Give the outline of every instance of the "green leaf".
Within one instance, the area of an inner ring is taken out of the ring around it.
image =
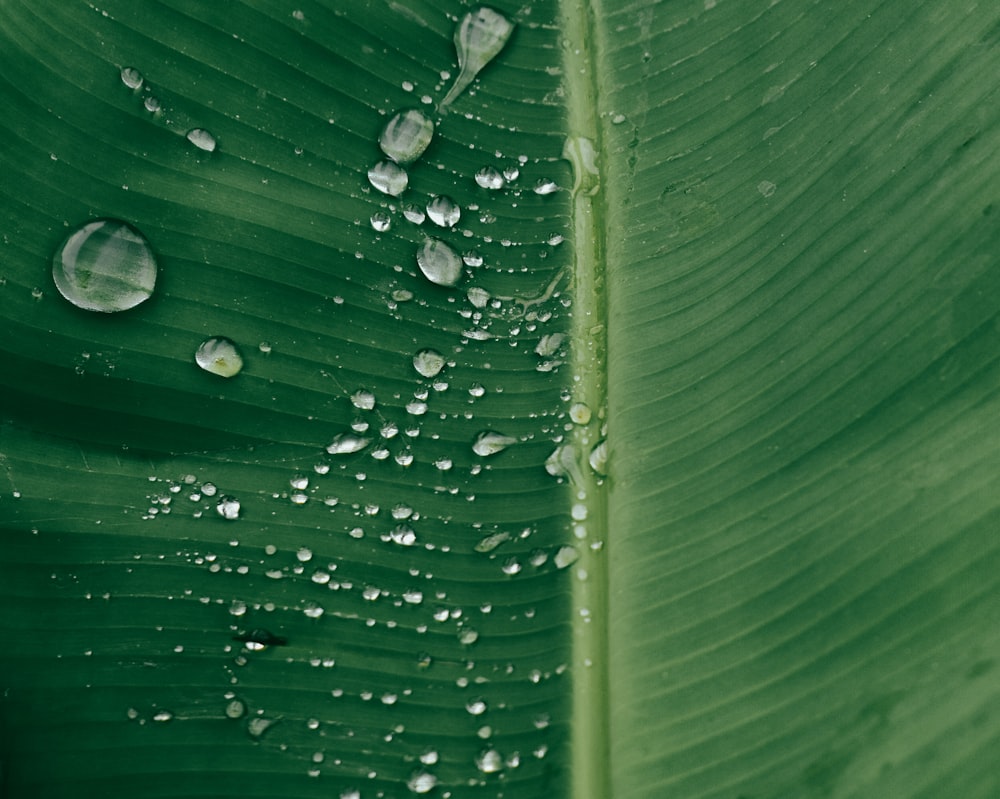
[[[579,799],[994,796],[999,792],[1000,684],[997,679],[1000,474],[1000,238],[995,209],[1000,168],[1000,8],[946,2],[572,2],[494,3],[517,27],[475,79],[461,91],[454,35],[469,7],[462,3],[309,1],[297,4],[33,0],[0,6],[2,209],[0,423],[0,597],[0,792],[5,796],[277,797],[572,797]],[[67,303],[52,280],[52,256],[80,224],[120,219],[146,237],[160,267],[152,298],[122,313],[94,313]],[[387,121],[417,108],[436,126],[400,197],[379,193],[368,180]],[[229,379],[196,366],[199,345],[222,336],[239,348],[243,368]],[[429,235],[469,259],[433,283],[416,258]],[[454,228],[409,222],[403,211],[442,194],[462,210]],[[496,190],[475,181],[482,168],[518,171]]]

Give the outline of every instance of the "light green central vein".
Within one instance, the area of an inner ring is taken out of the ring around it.
[[[602,17],[596,1],[565,0],[561,3],[564,81],[567,107],[568,135],[563,155],[573,166],[574,179],[573,194],[572,366],[573,404],[582,403],[592,413],[589,422],[578,416],[567,442],[578,468],[571,468],[574,543],[581,556],[573,565],[573,714],[572,794],[575,799],[610,799],[610,784],[608,692],[608,638],[607,505],[604,485],[588,463],[588,455],[603,437],[607,392],[604,198],[599,167],[601,143],[595,60],[599,51],[599,25]]]

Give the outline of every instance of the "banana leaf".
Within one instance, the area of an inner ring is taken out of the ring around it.
[[[495,0],[488,9],[453,0],[150,1],[6,0],[0,4],[0,196],[3,230],[0,266],[0,795],[14,799],[66,797],[572,797],[576,799],[997,796],[1000,792],[1000,361],[1000,6],[972,1]],[[125,256],[84,269],[97,240]]]

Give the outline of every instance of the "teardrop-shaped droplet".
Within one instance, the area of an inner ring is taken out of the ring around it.
[[[461,214],[460,207],[449,197],[443,195],[439,195],[432,198],[426,207],[428,217],[438,226],[450,228],[455,226],[458,222]]]
[[[495,10],[487,7],[479,7],[466,14],[459,23],[454,34],[454,39],[460,71],[453,85],[440,105],[443,111],[475,78],[485,65],[501,51],[514,30],[514,23]]]
[[[239,373],[243,366],[243,359],[235,344],[230,339],[223,337],[214,337],[204,341],[198,348],[195,354],[195,359],[198,366],[207,372],[230,379]]]
[[[214,136],[206,130],[200,128],[196,128],[189,131],[186,135],[187,139],[193,144],[200,149],[207,152],[213,152],[217,146],[217,142]]]
[[[420,269],[427,279],[436,284],[444,286],[455,286],[461,278],[463,264],[461,258],[446,244],[440,240],[428,237],[417,251],[416,259]]]
[[[432,378],[439,374],[445,365],[445,359],[443,355],[437,351],[429,348],[421,350],[414,355],[413,360],[414,367],[418,373],[427,378]]]
[[[492,190],[498,190],[504,187],[505,180],[502,174],[495,167],[489,166],[485,166],[476,172],[475,177],[476,182],[480,187]]]
[[[140,89],[143,85],[144,79],[139,70],[133,67],[123,67],[120,72],[121,79],[124,85],[131,89],[136,90]]]
[[[343,433],[335,436],[331,443],[326,447],[326,451],[330,454],[353,454],[365,448],[370,443],[370,439],[358,436],[351,433]]]
[[[371,185],[380,192],[392,196],[397,196],[405,190],[408,184],[408,176],[404,169],[391,161],[381,161],[368,170],[368,178]]]
[[[148,242],[140,232],[124,222],[111,219],[100,219],[84,224],[66,238],[53,257],[53,280],[60,293],[71,303],[86,310],[109,313],[131,309],[152,296],[157,274],[157,265]]]
[[[417,109],[409,109],[398,113],[389,120],[383,129],[379,139],[380,149],[393,161],[402,165],[415,161],[424,153],[433,138],[434,122]]]
[[[516,438],[498,433],[493,431],[487,431],[479,434],[475,440],[472,446],[474,453],[483,457],[497,454],[505,449],[509,446],[517,442]]]

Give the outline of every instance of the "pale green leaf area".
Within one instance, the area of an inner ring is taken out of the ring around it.
[[[590,0],[492,2],[517,27],[496,57],[460,92],[453,32],[471,6],[457,0],[246,0],[242,2],[9,0],[0,3],[0,536],[0,795],[7,799],[107,797],[718,799],[997,797],[1000,789],[1000,226],[1000,5],[973,0]],[[118,314],[81,310],[52,283],[52,256],[79,225],[102,218],[125,221],[147,239],[160,267],[151,299]],[[384,124],[404,109],[419,109],[436,127],[396,198],[369,184]],[[466,257],[455,286],[431,283],[415,259],[429,235]],[[462,209],[454,228],[405,218],[440,194]],[[203,341],[223,337],[240,349],[211,374],[194,362]],[[412,361],[425,348],[444,356],[439,374],[424,376]],[[502,188],[484,188],[474,177],[484,166],[509,175]]]

